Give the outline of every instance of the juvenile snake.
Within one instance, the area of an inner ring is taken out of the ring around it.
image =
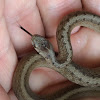
[[[57,35],[56,33],[58,45],[59,51],[58,56],[56,57],[52,46],[49,42],[49,41],[42,37],[38,35],[31,35],[32,37],[32,45],[33,45],[35,49],[39,54],[31,54],[23,58],[19,63],[15,71],[13,79],[13,89],[15,93],[18,98],[18,100],[76,100],[77,98],[84,97],[92,96],[100,98],[100,68],[92,69],[85,68],[76,64],[72,61],[72,49],[70,39],[70,34],[73,28],[78,25],[87,27],[92,29],[98,32],[100,32],[100,16],[85,12],[77,12],[67,16],[65,16],[58,26],[57,31]],[[41,96],[38,96],[34,93],[32,91],[29,86],[29,78],[31,71],[35,68],[40,67],[43,66],[50,68],[58,72],[71,81],[80,85],[75,85],[75,87],[74,89],[71,87],[65,89],[67,90],[63,89],[56,93],[51,96],[46,96],[46,98]],[[87,87],[82,87],[82,86],[86,86]],[[60,91],[60,95],[59,93]]]

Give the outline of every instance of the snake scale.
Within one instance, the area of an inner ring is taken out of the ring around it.
[[[65,16],[60,23],[57,28],[57,32],[56,32],[58,47],[59,49],[58,56],[56,57],[52,46],[49,41],[42,37],[43,36],[35,35],[31,35],[32,39],[32,44],[37,52],[39,53],[37,54],[30,54],[23,58],[22,58],[20,62],[19,62],[14,74],[13,81],[13,88],[14,92],[19,100],[77,100],[78,98],[89,97],[87,96],[99,97],[100,99],[100,68],[93,69],[85,68],[74,63],[72,60],[73,53],[71,44],[70,39],[70,34],[72,30],[75,26],[82,26],[87,27],[96,31],[96,32],[100,32],[100,17],[91,13],[78,11],[78,12],[73,13],[68,16]],[[40,96],[36,94],[33,92],[32,91],[29,86],[29,77],[32,70],[36,68],[41,67],[41,65],[52,69],[63,75],[65,77],[72,82],[76,83],[77,84],[71,87],[66,87],[66,89],[62,89],[55,93],[49,96]]]

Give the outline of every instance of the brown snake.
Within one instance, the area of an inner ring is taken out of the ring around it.
[[[78,25],[87,27],[92,29],[98,32],[100,32],[100,17],[96,15],[90,13],[82,12],[77,12],[67,16],[65,16],[58,26],[57,31],[57,35],[56,33],[58,45],[59,51],[58,56],[56,57],[52,46],[49,42],[49,41],[42,37],[38,35],[31,35],[32,37],[32,45],[33,45],[35,49],[39,54],[31,54],[23,58],[19,63],[15,71],[13,81],[13,89],[15,93],[18,98],[18,100],[76,100],[77,98],[84,97],[92,96],[100,98],[100,68],[92,69],[82,67],[76,64],[72,61],[72,49],[70,39],[70,34],[73,28]],[[29,77],[31,72],[34,68],[41,67],[41,65],[52,69],[58,72],[71,81],[80,85],[75,85],[74,88],[70,87],[68,87],[57,92],[51,96],[47,96],[43,97],[42,96],[38,96],[34,93],[32,91],[29,86]],[[87,87],[82,87],[82,86],[86,86]]]

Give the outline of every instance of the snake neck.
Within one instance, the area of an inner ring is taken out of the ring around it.
[[[59,56],[56,56],[54,51],[55,50],[51,49],[48,54],[49,55],[49,59],[46,58],[47,61],[48,59],[50,63],[51,62],[54,66],[59,67],[64,67],[68,65],[66,61],[64,63],[62,59],[59,59]]]

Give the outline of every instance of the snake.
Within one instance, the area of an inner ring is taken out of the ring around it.
[[[100,68],[88,68],[81,66],[77,64],[72,60],[73,54],[73,52],[70,39],[70,35],[73,28],[77,26],[83,26],[91,29],[97,32],[100,32],[100,18],[99,16],[89,12],[82,11],[78,11],[73,13],[72,13],[63,17],[57,28],[56,35],[57,42],[58,46],[58,55],[55,54],[53,47],[49,41],[45,38],[37,34],[33,35],[28,32],[22,27],[19,27],[22,29],[26,31],[31,37],[32,44],[34,48],[37,52],[37,54],[31,53],[21,59],[16,68],[14,73],[13,78],[12,87],[16,96],[17,96],[18,100],[76,100],[80,98],[91,97],[96,97],[100,98]],[[51,95],[49,95],[41,96],[35,93],[30,89],[29,82],[29,77],[32,70],[42,66],[53,69],[62,75],[70,81],[74,83],[75,83],[75,85],[67,87],[56,92]]]

